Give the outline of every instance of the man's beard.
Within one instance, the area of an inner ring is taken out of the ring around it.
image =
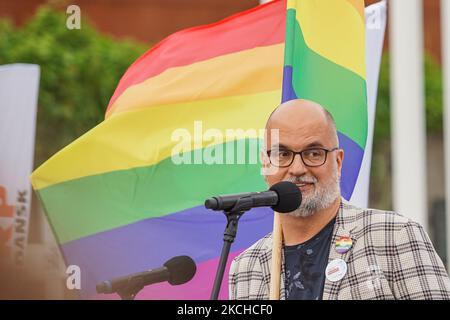
[[[299,208],[286,214],[296,217],[309,217],[319,211],[329,207],[340,195],[340,181],[337,170],[333,170],[334,173],[329,183],[324,183],[318,184],[317,179],[313,176],[307,176],[305,175],[296,177],[292,177],[286,180],[297,184],[304,183],[314,183],[314,192],[309,191],[306,195],[302,193],[302,201]]]

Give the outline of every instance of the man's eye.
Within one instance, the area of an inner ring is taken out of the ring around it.
[[[278,154],[279,157],[288,157],[290,156],[290,152],[286,151],[280,151]]]
[[[320,157],[321,155],[321,154],[320,150],[309,150],[304,153],[304,156],[311,158]]]

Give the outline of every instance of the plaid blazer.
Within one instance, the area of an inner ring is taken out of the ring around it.
[[[347,262],[347,274],[339,281],[333,283],[326,279],[322,299],[450,299],[450,282],[443,264],[436,252],[427,234],[419,224],[396,213],[370,209],[362,209],[342,203],[336,218],[329,255],[329,261],[340,258]],[[230,299],[268,299],[271,271],[272,235],[268,234],[238,256],[233,260],[229,275]],[[351,249],[344,254],[339,254],[335,249],[335,241],[341,236],[350,236],[353,242]],[[285,299],[284,257],[282,263],[280,299]]]

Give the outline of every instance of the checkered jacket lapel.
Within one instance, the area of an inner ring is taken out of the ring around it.
[[[336,217],[332,240],[330,246],[328,263],[336,259],[343,259],[348,265],[349,259],[352,253],[352,249],[355,248],[358,239],[353,234],[357,226],[356,223],[356,218],[360,211],[341,203],[339,211]],[[336,299],[338,295],[341,283],[344,279],[334,282],[332,282],[325,278],[324,290],[322,299],[327,300]],[[344,236],[349,236],[352,240],[352,248],[344,254],[338,253],[335,249],[335,244],[338,239]]]

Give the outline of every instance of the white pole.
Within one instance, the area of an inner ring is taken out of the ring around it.
[[[447,270],[450,270],[450,4],[449,0],[441,0],[441,17],[442,49],[443,79],[444,107],[444,136],[445,164],[446,198],[446,237],[447,259]]]
[[[426,174],[426,138],[424,108],[424,81],[423,58],[423,29],[422,0],[389,0],[390,30],[391,76],[391,108],[393,192],[393,200],[394,210],[412,219],[428,229]]]

